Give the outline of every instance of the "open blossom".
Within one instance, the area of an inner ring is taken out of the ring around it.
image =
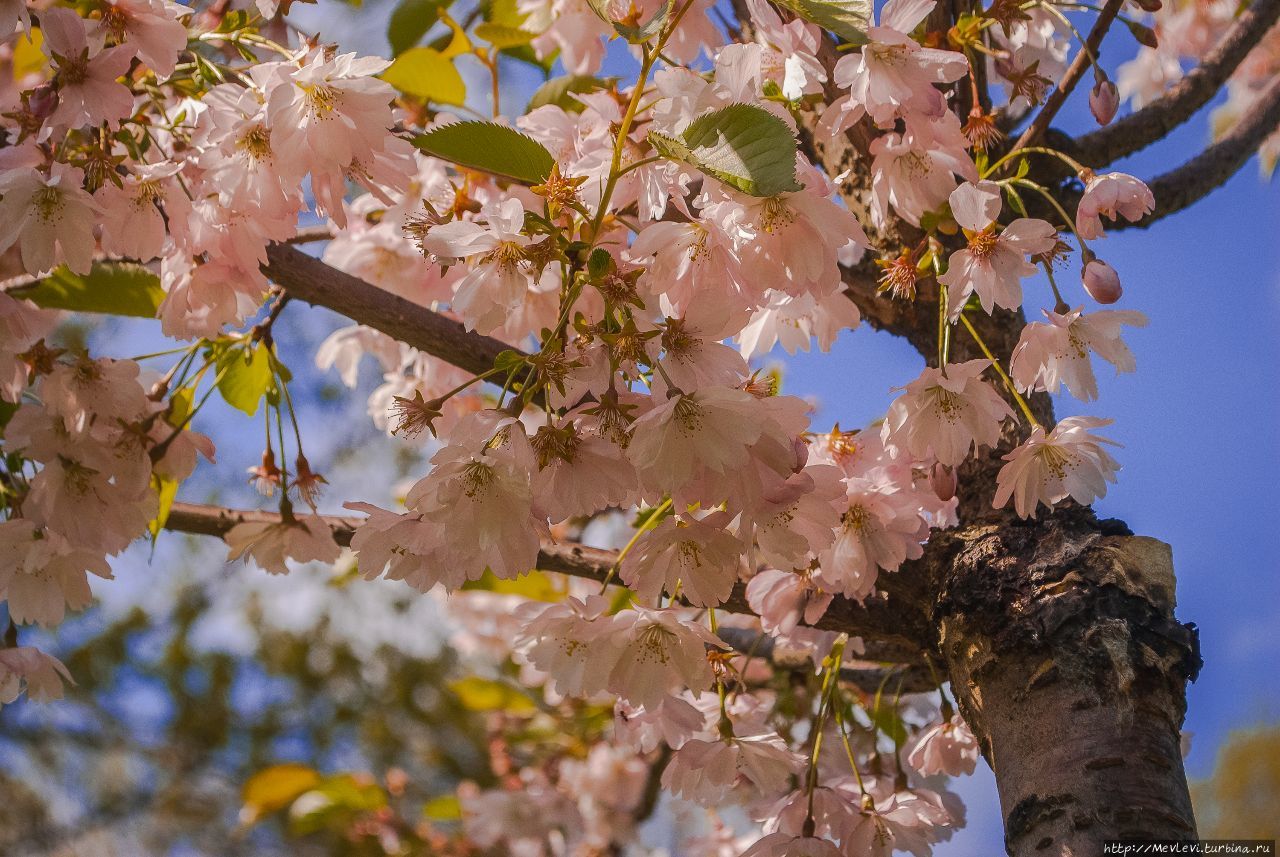
[[[23,518],[13,518],[0,523],[0,601],[6,601],[10,618],[17,623],[36,623],[46,627],[58,624],[63,620],[67,609],[81,610],[91,602],[92,595],[88,582],[88,573],[107,579],[112,577],[111,569],[101,552],[74,547],[62,536]]]
[[[765,569],[752,578],[745,589],[749,605],[760,617],[762,627],[767,633],[785,635],[790,634],[802,621],[809,626],[816,623],[823,615],[833,599],[832,595],[818,588],[807,573]]]
[[[843,853],[832,841],[812,836],[797,836],[779,831],[768,835],[760,839],[744,852],[740,857],[842,857]]]
[[[550,520],[559,521],[578,515],[586,515],[611,506],[625,506],[634,492],[634,470],[620,447],[608,439],[586,430],[571,420],[560,426],[543,425],[531,440],[540,467],[534,477],[534,490]]]
[[[868,43],[858,52],[842,57],[833,69],[837,87],[849,90],[849,94],[833,102],[822,121],[829,134],[839,133],[855,123],[865,111],[878,126],[888,129],[894,120],[910,113],[938,116],[946,110],[945,96],[935,85],[954,82],[968,73],[968,61],[962,53],[922,47],[909,35],[930,13],[936,3],[917,0],[889,0],[881,10],[879,24],[867,30]]]
[[[1091,353],[1114,365],[1118,373],[1135,371],[1136,363],[1133,354],[1121,338],[1121,327],[1126,325],[1140,327],[1147,325],[1147,317],[1139,311],[1104,310],[1086,314],[1081,307],[1064,313],[1044,311],[1048,322],[1030,323],[1024,327],[1010,361],[1010,374],[1021,390],[1055,393],[1064,385],[1074,397],[1090,402],[1098,397],[1097,382],[1092,365]]]
[[[889,208],[913,225],[918,225],[923,214],[938,209],[957,186],[955,174],[973,182],[978,180],[977,170],[966,149],[968,142],[962,133],[958,117],[947,111],[939,119],[915,118],[907,120],[904,133],[889,132],[876,138],[868,148],[872,157],[872,216],[877,225],[887,224]]]
[[[1035,426],[1029,439],[1003,458],[1007,462],[997,474],[997,488],[993,503],[995,508],[1002,508],[1012,496],[1018,516],[1033,517],[1040,502],[1050,507],[1069,496],[1085,506],[1106,494],[1106,482],[1115,482],[1115,475],[1120,466],[1101,445],[1116,443],[1091,431],[1110,424],[1111,420],[1088,417],[1070,417],[1062,420],[1047,434],[1042,426]]]
[[[370,166],[376,153],[384,151],[392,121],[390,102],[396,97],[394,89],[376,76],[391,64],[379,57],[359,57],[353,53],[328,55],[324,47],[317,47],[304,58],[299,67],[278,67],[278,80],[269,89],[267,104],[272,147],[282,157],[297,161],[298,170],[321,175],[346,172],[354,160]]]
[[[678,590],[695,606],[716,607],[728,597],[737,579],[745,546],[721,527],[725,515],[721,513],[702,520],[670,516],[640,539],[624,560],[620,570],[620,577],[644,599],[653,599],[665,592],[672,595]]]
[[[681,745],[662,774],[662,786],[672,793],[705,806],[720,806],[732,792],[741,800],[752,801],[776,797],[788,788],[792,777],[803,767],[803,758],[791,750],[776,733],[716,740],[692,739]]]
[[[822,351],[829,351],[840,332],[857,327],[861,319],[857,306],[839,289],[824,297],[816,297],[810,293],[794,295],[771,288],[766,294],[763,304],[756,310],[747,324],[735,337],[743,357],[748,359],[766,354],[779,345],[789,354],[793,355],[798,351],[808,352],[814,339]]]
[[[700,467],[721,473],[742,466],[747,460],[749,447],[760,438],[759,402],[747,392],[727,387],[709,387],[694,392],[671,394],[666,401],[634,422],[628,454],[644,482],[657,490],[670,491],[689,481]]]
[[[536,566],[541,533],[546,531],[545,514],[535,505],[530,476],[536,466],[533,451],[520,423],[502,412],[487,409],[460,421],[453,433],[458,442],[443,447],[432,458],[433,469],[411,489],[405,499],[406,506],[438,526],[439,540],[433,551],[438,562],[467,579],[478,579],[487,569],[501,579],[512,579]]]
[[[918,558],[924,552],[921,543],[928,535],[928,525],[909,496],[894,490],[884,490],[861,479],[852,479],[849,483],[848,499],[834,543],[818,557],[820,568],[815,578],[823,588],[860,601],[873,593],[879,570],[896,570],[905,560]]]
[[[188,197],[174,178],[182,167],[177,162],[152,166],[142,165],[124,178],[122,187],[108,181],[96,194],[102,209],[103,249],[108,253],[145,261],[161,256],[166,244],[166,216],[170,229],[180,230],[191,212]]]
[[[250,558],[260,567],[272,574],[287,574],[289,570],[286,559],[301,563],[315,561],[330,563],[336,561],[341,550],[334,540],[331,528],[318,516],[305,515],[275,522],[247,521],[235,525],[224,537],[229,547],[228,560]]]
[[[526,297],[532,282],[532,272],[523,252],[532,240],[523,233],[525,209],[519,199],[513,197],[482,213],[485,225],[472,221],[456,220],[433,227],[422,239],[423,251],[443,261],[466,260],[469,271],[456,285],[453,308],[471,329],[489,332],[502,326],[506,318]]]
[[[923,776],[943,775],[952,776],[973,774],[979,754],[978,741],[960,715],[955,714],[947,721],[933,725],[921,733],[906,758],[907,764]]]
[[[766,81],[775,82],[786,99],[797,100],[808,94],[820,93],[827,78],[826,70],[817,58],[820,41],[820,29],[798,17],[786,22],[769,6],[759,0],[747,0],[756,42],[725,45],[717,54],[717,82],[729,83],[729,88],[737,90],[738,86],[728,81],[751,80],[749,95],[755,98]]]
[[[128,71],[135,53],[130,47],[120,46],[95,50],[88,36],[85,20],[73,10],[63,7],[52,7],[42,11],[40,19],[44,50],[57,66],[58,85],[58,107],[46,121],[46,130],[57,128],[76,128],[86,125],[113,124],[133,112],[133,94],[117,80]]]
[[[1022,303],[1021,279],[1035,272],[1035,267],[1027,260],[1027,256],[1050,251],[1057,243],[1057,233],[1052,225],[1040,219],[1018,218],[1000,231],[995,222],[1001,210],[1001,190],[994,182],[983,181],[976,184],[964,183],[950,195],[951,211],[968,239],[968,246],[951,254],[948,269],[938,280],[948,287],[948,301],[953,317],[958,316],[969,294],[977,293],[985,310],[990,314],[995,306],[1016,310]]]
[[[178,19],[191,11],[186,7],[167,0],[104,0],[102,17],[98,23],[99,31],[132,49],[139,59],[163,79],[172,74],[179,54],[187,45],[187,31]]]
[[[24,299],[16,299],[0,290],[0,400],[16,403],[29,384],[31,371],[30,358],[22,356],[52,331],[57,323],[57,313],[40,309],[31,301]]]
[[[617,625],[607,637],[619,654],[608,675],[607,689],[633,704],[650,708],[660,704],[665,696],[688,689],[696,692],[706,690],[714,679],[706,651],[708,646],[723,649],[726,645],[700,624],[683,619],[673,610],[654,610],[639,607],[616,615]]]
[[[681,697],[667,695],[657,707],[650,709],[634,706],[620,700],[616,703],[614,725],[615,737],[644,753],[652,752],[662,743],[677,749],[695,735],[706,732],[707,718],[705,713]]]
[[[38,702],[45,702],[63,698],[63,682],[75,683],[65,665],[58,659],[33,647],[25,646],[0,648],[0,706],[13,703],[24,689],[29,699]]]
[[[1155,209],[1155,199],[1147,185],[1135,177],[1122,173],[1114,172],[1089,177],[1077,210],[1076,225],[1079,236],[1087,241],[1105,236],[1101,217],[1114,221],[1121,217],[1131,222],[1137,222]]]
[[[47,175],[30,168],[10,170],[0,175],[0,252],[18,243],[25,270],[31,274],[44,274],[63,262],[75,273],[88,274],[92,265],[94,242],[92,230],[100,215],[100,207],[82,186],[83,173],[79,168],[55,162]]]
[[[1010,407],[981,376],[990,365],[990,360],[978,359],[959,364],[948,364],[944,369],[926,368],[917,379],[903,388],[905,392],[891,405],[882,430],[882,439],[888,448],[905,451],[915,459],[926,460],[931,456],[943,464],[955,466],[963,462],[974,446],[993,446],[999,441],[1001,422],[1012,413]]]
[[[584,600],[571,596],[560,602],[549,604],[527,602],[516,609],[516,617],[521,627],[513,641],[513,647],[522,657],[549,676],[549,686],[557,693],[576,696],[591,696],[607,689],[609,672],[619,655],[618,647],[611,634],[620,627],[620,621],[609,614],[611,600],[602,595],[593,595]]]

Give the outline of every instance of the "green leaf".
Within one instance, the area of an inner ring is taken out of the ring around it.
[[[489,122],[467,121],[441,126],[416,137],[413,142],[422,151],[464,167],[513,179],[529,184],[537,184],[546,180],[555,162],[550,152],[538,142],[512,128]]]
[[[463,706],[472,711],[504,711],[510,713],[530,713],[536,710],[536,705],[529,697],[510,685],[498,681],[475,676],[470,676],[450,683],[449,688],[456,695]]]
[[[41,307],[126,316],[154,318],[165,295],[158,276],[138,263],[114,261],[95,262],[88,276],[76,275],[63,265],[32,285],[8,291],[11,296],[29,299]]]
[[[460,589],[464,591],[489,591],[501,594],[516,595],[529,600],[548,602],[558,602],[564,600],[565,593],[562,588],[558,588],[550,575],[540,571],[531,571],[514,579],[500,579],[493,575],[491,571],[487,570],[478,580],[465,582]]]
[[[227,403],[251,416],[256,413],[260,401],[271,386],[273,378],[267,347],[260,344],[216,349],[217,386],[223,398]]]
[[[749,195],[763,197],[801,190],[795,179],[796,142],[793,132],[783,120],[759,107],[738,103],[703,115],[693,121],[678,138],[651,132],[648,138],[656,150],[665,157],[685,163]]]
[[[500,49],[515,47],[530,44],[537,34],[516,27],[486,22],[476,26],[473,32],[476,37],[483,40]]]
[[[299,796],[320,783],[321,777],[315,770],[305,765],[294,763],[288,763],[269,767],[253,775],[242,788],[243,815],[250,824],[290,804]]]
[[[555,78],[541,85],[534,93],[529,102],[526,112],[548,104],[557,106],[568,112],[581,113],[585,106],[572,95],[610,89],[616,82],[616,78],[601,79],[588,75],[569,75]]]
[[[451,0],[401,0],[389,17],[387,34],[394,58],[417,44],[440,18],[440,13],[450,5]]]
[[[432,799],[425,804],[422,809],[423,816],[429,820],[438,822],[459,820],[463,817],[460,802],[457,796],[451,794],[437,797]]]
[[[404,93],[424,100],[443,104],[460,105],[465,104],[466,92],[465,83],[451,60],[435,49],[426,47],[413,47],[401,53],[380,77]]]
[[[380,809],[387,804],[387,796],[383,789],[375,783],[349,774],[337,774],[325,778],[315,787],[296,797],[297,803],[290,809],[289,828],[293,836],[305,836],[324,830],[344,832],[350,829],[353,819],[363,814]]]
[[[802,18],[829,30],[852,44],[860,45],[868,43],[866,31],[870,24],[872,11],[872,0],[777,0],[778,5],[788,8]]]

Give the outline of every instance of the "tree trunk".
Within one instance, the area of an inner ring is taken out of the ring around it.
[[[1180,753],[1180,729],[1185,711],[1185,686],[1201,665],[1195,628],[1174,620],[1174,580],[1170,547],[1154,539],[1135,536],[1120,522],[1096,520],[1089,509],[1070,506],[1038,521],[973,526],[936,537],[948,538],[950,562],[934,565],[939,650],[961,709],[997,778],[1009,855],[1096,857],[1108,839],[1194,839],[1196,830]]]

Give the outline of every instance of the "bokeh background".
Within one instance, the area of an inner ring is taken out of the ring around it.
[[[396,584],[353,580],[349,570],[307,568],[280,579],[226,560],[222,544],[168,534],[156,546],[138,545],[115,563],[116,581],[94,581],[99,604],[50,634],[24,629],[22,639],[61,654],[80,683],[61,704],[6,706],[0,718],[0,855],[195,855],[349,853],[350,844],[322,834],[343,821],[320,813],[294,833],[241,816],[241,786],[253,771],[291,760],[328,772],[406,772],[402,794],[447,819],[452,785],[486,767],[481,719],[448,685],[470,653],[453,651],[439,603]],[[1120,480],[1097,509],[1174,546],[1180,617],[1199,625],[1206,668],[1189,692],[1188,761],[1204,835],[1260,835],[1280,817],[1280,448],[1280,336],[1280,197],[1252,163],[1209,198],[1153,228],[1112,233],[1097,249],[1124,277],[1124,306],[1147,312],[1151,325],[1128,336],[1139,366],[1138,374],[1101,378],[1101,400],[1086,407],[1068,398],[1057,402],[1059,416],[1082,412],[1114,419],[1109,435],[1123,444]],[[329,312],[296,305],[287,310],[278,337],[284,361],[295,371],[309,458],[329,477],[328,512],[351,497],[386,504],[403,478],[422,471],[423,448],[384,438],[369,422],[364,398],[380,380],[368,364],[354,393],[313,369],[314,347],[344,320]],[[884,413],[893,387],[914,376],[920,358],[906,343],[865,328],[843,334],[830,354],[771,355],[783,368],[785,390],[816,401],[815,428],[862,425]],[[202,468],[182,489],[182,499],[250,507],[260,502],[241,475],[261,454],[257,424],[215,402],[198,426],[217,441],[219,466]],[[295,6],[290,20],[349,50],[386,55],[390,1],[372,0],[360,8],[324,0],[317,6]],[[936,851],[945,857],[1003,853],[994,779],[982,764],[976,774],[953,785],[968,804],[968,825]],[[60,334],[115,357],[144,353],[162,342],[154,323],[105,320]],[[1210,137],[1205,114],[1162,143],[1117,166],[1142,178],[1154,175],[1193,155]],[[502,110],[517,115],[543,77],[515,61],[503,64]],[[378,798],[359,777],[337,782],[336,813]],[[1085,129],[1092,123],[1079,96],[1063,111],[1062,126]],[[1113,69],[1133,48],[1119,33],[1104,47],[1103,62]],[[476,109],[488,112],[486,71],[470,69]],[[626,75],[636,67],[625,51],[614,49],[605,72]],[[661,815],[648,834],[662,844],[676,820]],[[1028,283],[1028,307],[1049,300],[1047,288]]]

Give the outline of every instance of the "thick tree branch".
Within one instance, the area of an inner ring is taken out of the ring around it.
[[[1088,166],[1100,168],[1142,149],[1164,138],[1175,128],[1189,120],[1196,112],[1210,101],[1251,50],[1280,18],[1280,0],[1255,0],[1240,15],[1205,59],[1164,94],[1135,112],[1078,139],[1075,157]]]
[[[494,359],[509,346],[499,340],[466,330],[462,324],[335,268],[291,246],[278,244],[268,247],[268,264],[263,268],[266,275],[280,286],[292,297],[314,305],[327,307],[359,323],[378,330],[406,344],[472,373],[479,374],[493,368]]]
[[[905,574],[885,574],[880,579],[893,591],[869,597],[863,604],[837,597],[817,627],[863,637],[868,660],[915,664],[921,664],[928,634],[921,621],[912,621],[913,616],[923,617],[924,610],[910,599],[912,588],[904,584],[908,578]],[[241,510],[179,502],[174,504],[165,525],[168,530],[193,534],[222,537],[238,523],[253,522],[275,523],[281,519],[277,513],[258,510]],[[587,547],[578,543],[543,541],[537,568],[603,582],[617,559],[616,552]],[[321,516],[340,545],[348,546],[356,528],[364,521],[359,517]],[[745,586],[739,582],[721,609],[736,613],[753,613],[746,600]]]
[[[1094,57],[1098,56],[1102,41],[1123,4],[1124,0],[1108,0],[1099,15],[1082,48],[1077,54],[1059,82],[1031,123],[1015,143],[1010,151],[1017,150],[1034,144],[1047,129],[1066,99],[1091,65]]]
[[[1276,77],[1268,86],[1234,128],[1196,157],[1148,182],[1156,201],[1156,207],[1150,215],[1134,224],[1122,220],[1107,226],[1112,230],[1136,227],[1145,228],[1166,217],[1186,209],[1225,183],[1247,162],[1266,139],[1280,130],[1280,77]],[[1073,206],[1078,204],[1079,192],[1065,204]]]

